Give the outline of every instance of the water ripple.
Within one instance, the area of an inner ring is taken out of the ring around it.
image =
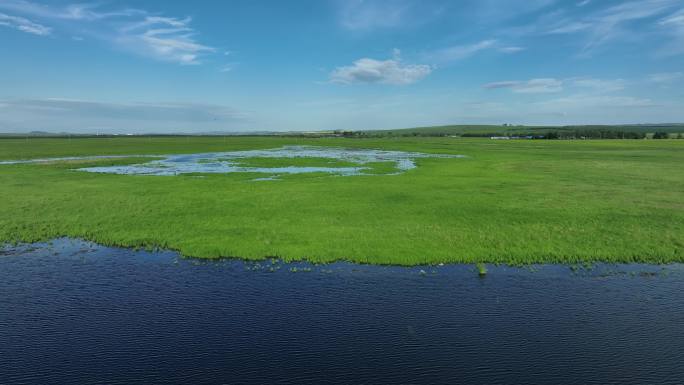
[[[363,266],[340,263],[322,266],[295,264],[312,272],[290,273],[289,266],[273,260],[281,269],[270,273],[256,264],[229,260],[198,263],[169,252],[154,253],[102,247],[79,241],[59,240],[52,243],[1,248],[0,264],[0,384],[48,383],[135,383],[346,384],[350,383],[569,384],[680,384],[684,374],[681,359],[684,355],[684,321],[684,266],[607,265],[574,274],[564,266],[540,266],[534,271],[493,266],[482,280],[472,266],[454,265],[412,268]],[[420,275],[421,268],[435,273]]]

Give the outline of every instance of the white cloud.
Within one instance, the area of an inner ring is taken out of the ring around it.
[[[645,108],[661,106],[648,98],[640,98],[629,96],[613,96],[597,95],[577,94],[571,96],[541,101],[534,104],[540,107],[555,109],[560,111],[565,110],[575,110],[603,108]]]
[[[516,53],[525,50],[525,48],[524,47],[514,46],[506,46],[508,47],[504,47],[497,49],[501,52],[506,53]]]
[[[400,25],[410,6],[410,3],[406,1],[381,1],[348,0],[341,2],[340,13],[340,24],[344,27],[351,30],[368,30],[376,28],[381,28],[392,27]]]
[[[641,0],[625,2],[605,8],[578,19],[570,17],[559,18],[562,13],[558,14],[553,18],[546,18],[540,21],[541,27],[547,34],[561,34],[584,33],[588,36],[583,49],[585,53],[611,41],[624,39],[628,36],[637,39],[644,31],[633,31],[630,27],[634,22],[647,20],[661,15],[674,8],[682,5],[681,0]]]
[[[346,84],[363,83],[377,83],[399,85],[404,85],[414,83],[429,75],[432,71],[431,66],[422,64],[414,65],[402,64],[398,50],[395,50],[393,59],[384,60],[377,60],[368,58],[364,58],[357,60],[350,66],[344,66],[336,68],[330,75],[330,81],[334,83]]]
[[[563,82],[564,81],[552,78],[537,78],[524,81],[504,81],[488,83],[484,85],[484,88],[489,89],[496,89],[505,88],[510,89],[514,92],[519,93],[552,93],[561,92],[563,89]]]
[[[666,26],[668,25],[673,26],[680,26],[684,25],[684,10],[680,10],[680,11],[661,20],[659,24]]]
[[[147,12],[142,10],[129,8],[112,11],[98,11],[100,3],[86,4],[70,4],[63,7],[58,7],[30,2],[25,0],[3,0],[0,4],[0,8],[6,9],[40,18],[51,19],[76,20],[84,20],[91,21],[117,17],[128,17],[147,14]]]
[[[488,83],[482,86],[487,89],[496,89],[505,88],[517,93],[555,93],[563,91],[567,87],[573,87],[579,89],[587,89],[592,91],[596,94],[600,94],[618,91],[624,89],[626,85],[626,81],[622,79],[600,79],[588,77],[578,77],[576,78],[559,79],[551,78],[537,78],[523,81],[517,80],[503,81]]]
[[[0,100],[0,105],[9,106],[0,118],[0,124],[16,131],[29,131],[38,128],[48,131],[92,132],[102,130],[113,132],[138,132],[142,130],[152,132],[177,132],[181,130],[227,130],[247,123],[249,114],[227,106],[201,103],[155,103],[137,102],[119,103],[57,98],[48,98],[44,99],[20,99]]]
[[[583,0],[581,1],[577,3],[576,2],[576,6],[581,7],[588,5],[591,1],[592,0]]]
[[[423,1],[415,0],[337,0],[338,23],[345,29],[356,32],[367,32],[379,29],[385,29],[412,26],[422,24],[440,15],[442,11],[442,7],[433,3],[427,4]]]
[[[230,64],[226,64],[228,65],[225,65],[219,69],[219,72],[225,73],[230,72],[234,69],[234,65]]]
[[[663,19],[658,23],[662,31],[672,37],[672,40],[661,49],[660,54],[662,56],[669,56],[683,54],[684,52],[684,9],[682,9],[677,12]]]
[[[190,18],[180,19],[170,17],[146,16],[144,20],[130,24],[119,31],[119,35],[114,38],[115,42],[126,49],[130,50],[162,60],[176,62],[182,64],[200,64],[199,57],[202,53],[215,52],[214,48],[203,45],[195,41],[193,37],[195,33],[193,29],[189,27]]]
[[[466,14],[471,17],[477,18],[478,21],[482,21],[496,25],[500,25],[509,20],[517,19],[524,15],[536,12],[553,5],[558,0],[523,0],[519,1],[511,0],[477,0],[463,1],[451,2],[458,5],[458,11]]]
[[[125,103],[103,102],[61,98],[46,98],[44,99],[31,99],[3,100],[2,103],[21,109],[27,109],[60,111],[77,113],[82,116],[90,115],[111,117],[115,119],[136,117],[141,118],[177,120],[195,120],[234,119],[241,118],[242,114],[231,108],[219,105],[196,103],[155,103],[135,102]]]
[[[4,14],[5,13],[0,13],[0,25],[12,28],[28,33],[41,36],[45,36],[51,34],[51,29],[47,27],[37,23],[31,21],[25,18],[21,17]]]
[[[437,62],[446,63],[461,60],[469,57],[481,51],[496,47],[497,41],[498,40],[491,39],[485,40],[473,44],[465,45],[457,45],[441,49],[427,54],[426,57]]]
[[[483,86],[484,88],[489,89],[509,88],[513,88],[525,82],[517,81],[499,81],[497,82],[491,82],[484,85]]]
[[[584,88],[589,88],[594,90],[598,92],[612,92],[622,90],[624,89],[626,84],[625,80],[621,79],[611,79],[583,78],[575,78],[571,79],[574,86]]]
[[[105,41],[120,49],[159,60],[185,64],[200,64],[202,55],[215,52],[214,48],[200,43],[195,39],[196,33],[190,24],[191,18],[166,17],[152,14],[144,10],[130,8],[116,9],[103,9],[104,6],[98,3],[90,4],[72,4],[61,7],[38,4],[22,0],[0,0],[0,9],[8,9],[27,15],[59,23],[63,29],[77,33],[79,37],[86,36]],[[14,18],[13,23],[23,22],[19,28],[28,32],[39,34],[48,34],[51,30],[22,18]],[[0,24],[4,20],[0,14]]]
[[[552,28],[547,32],[550,34],[565,34],[577,32],[586,30],[592,27],[592,23],[586,22],[569,22],[565,23],[561,23],[557,26]]]
[[[669,84],[684,78],[684,72],[669,72],[665,73],[658,73],[650,74],[648,77],[649,80],[655,83],[665,84]]]

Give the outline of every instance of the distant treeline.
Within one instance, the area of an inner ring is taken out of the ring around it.
[[[459,133],[451,132],[422,131],[417,130],[413,131],[403,131],[399,130],[395,132],[389,131],[374,132],[364,131],[336,131],[332,134],[339,136],[355,138],[374,137],[452,137],[457,136],[461,137],[500,138],[527,139],[644,139],[648,138],[657,139],[684,139],[684,133],[675,133],[661,132],[649,133],[641,131],[591,128],[592,129],[569,129],[528,131],[468,132]]]
[[[643,139],[647,138],[658,139],[684,139],[684,134],[671,134],[664,132],[657,132],[651,135],[644,132],[625,131],[613,130],[560,130],[558,131],[550,131],[543,133],[534,132],[528,133],[490,133],[486,134],[480,133],[465,133],[460,136],[465,137],[504,137],[534,139]]]

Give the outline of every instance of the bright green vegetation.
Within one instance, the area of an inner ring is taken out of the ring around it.
[[[283,175],[279,182],[253,182],[255,174],[241,173],[216,175],[138,176],[85,173],[72,170],[78,166],[141,162],[140,158],[43,164],[0,165],[0,242],[45,240],[62,236],[77,237],[110,245],[171,248],[189,256],[212,258],[222,256],[258,259],[268,256],[324,262],[343,259],[358,262],[408,265],[446,262],[519,264],[553,262],[580,264],[587,262],[684,262],[684,140],[503,141],[459,138],[386,138],[374,139],[254,137],[218,138],[176,138],[8,139],[0,140],[0,159],[9,159],[108,154],[145,155],[275,148],[286,144],[370,148],[444,154],[464,154],[469,158],[418,158],[418,168],[396,175],[368,175],[345,177],[316,174]]]
[[[488,270],[485,264],[483,263],[478,263],[477,262],[476,267],[478,271],[478,275],[482,277],[486,276],[486,275],[488,272]]]

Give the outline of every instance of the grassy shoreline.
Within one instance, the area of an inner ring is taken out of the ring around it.
[[[339,260],[376,264],[413,265],[443,263],[501,263],[512,264],[606,262],[638,262],[655,263],[684,262],[684,177],[680,170],[684,160],[684,142],[675,140],[641,141],[495,141],[484,139],[440,138],[355,139],[323,138],[242,137],[238,138],[160,138],[6,139],[0,141],[1,160],[88,155],[137,155],[205,152],[273,148],[285,145],[318,145],[468,155],[465,159],[418,159],[418,168],[399,175],[336,177],[321,175],[293,175],[276,182],[251,182],[252,174],[210,175],[200,179],[187,176],[160,177],[92,174],[73,171],[74,163],[0,165],[0,243],[44,241],[63,236],[83,239],[109,246],[160,248],[175,250],[186,256],[207,258],[232,257],[247,259],[280,258],[286,261],[330,262]],[[130,158],[79,162],[83,166],[136,162],[140,160]]]

